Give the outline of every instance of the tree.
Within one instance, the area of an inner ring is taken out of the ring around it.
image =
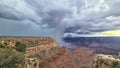
[[[20,42],[16,42],[15,47],[17,51],[21,52],[25,52],[26,50],[26,45],[25,44]]]

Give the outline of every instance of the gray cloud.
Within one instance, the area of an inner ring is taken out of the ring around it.
[[[25,18],[25,16],[23,14],[16,10],[8,6],[4,5],[0,5],[0,17],[2,18],[14,20],[24,20]]]

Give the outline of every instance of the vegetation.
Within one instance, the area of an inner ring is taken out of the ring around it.
[[[120,64],[117,60],[116,63],[114,60],[113,65],[113,67],[118,68],[120,68]]]
[[[120,63],[118,62],[116,62],[116,64],[115,68],[120,68]]]
[[[3,41],[0,41],[0,48],[4,48],[7,47],[7,43]]]
[[[115,61],[112,63],[114,68],[115,67],[119,64],[117,63],[119,62]]]
[[[15,46],[15,50],[14,48],[10,48],[6,42],[4,41],[0,41],[0,68],[26,68],[25,65],[25,54],[24,54],[26,47],[26,45],[22,43],[18,42],[16,42]]]
[[[120,62],[116,67],[116,68],[120,68]]]
[[[16,50],[20,52],[24,52],[25,54],[26,49],[26,45],[25,44],[20,42],[16,42],[15,46]]]
[[[0,49],[0,68],[25,68],[25,55],[21,53],[16,52],[14,49],[8,48],[10,49],[6,48],[4,49]]]

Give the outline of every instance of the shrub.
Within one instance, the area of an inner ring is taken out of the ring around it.
[[[26,50],[26,45],[20,42],[16,42],[15,47],[17,51],[21,52],[25,52]]]
[[[119,62],[116,68],[120,68],[120,64]]]
[[[0,68],[25,68],[25,55],[20,53],[18,53],[14,50],[9,48],[10,49],[4,48],[6,49],[0,49]]]
[[[117,61],[113,61],[112,65],[113,63],[113,67],[115,67],[119,64],[118,63]]]
[[[6,48],[7,47],[7,43],[3,41],[0,41],[0,48]]]

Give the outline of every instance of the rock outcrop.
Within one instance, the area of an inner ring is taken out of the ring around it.
[[[95,60],[94,65],[93,63],[93,68],[120,68],[120,59],[118,58],[116,59],[111,55],[97,54]]]

